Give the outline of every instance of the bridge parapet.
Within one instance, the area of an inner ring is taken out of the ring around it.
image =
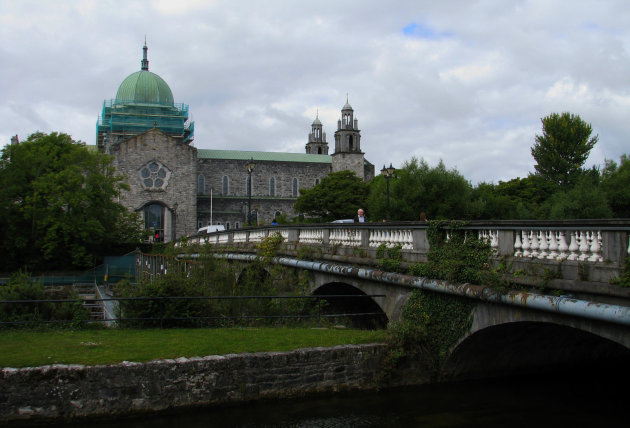
[[[488,241],[497,256],[508,256],[523,259],[565,261],[581,261],[585,262],[622,264],[629,255],[628,236],[630,229],[630,219],[603,220],[535,221],[493,221],[489,222],[471,221],[460,228],[472,231]],[[427,237],[427,223],[411,222],[392,223],[286,225],[233,230],[193,236],[188,242],[200,243],[225,244],[259,242],[271,233],[280,233],[287,243],[302,244],[318,244],[373,249],[383,245],[390,247],[398,246],[411,253],[426,254],[430,247]],[[449,225],[446,221],[443,226],[448,235]]]
[[[509,266],[508,275],[519,275],[517,282],[526,285],[541,287],[540,284],[574,293],[630,298],[630,289],[611,285],[611,280],[620,276],[630,252],[628,235],[630,231],[630,219],[607,219],[603,220],[530,221],[470,221],[459,227],[488,240],[494,252],[496,267],[501,263]],[[271,226],[239,229],[194,236],[188,239],[188,243],[206,243],[252,252],[255,245],[271,234],[278,233],[284,237],[283,255],[297,256],[300,247],[317,247],[322,259],[359,265],[374,265],[378,264],[377,251],[381,244],[389,248],[400,245],[403,264],[412,264],[426,261],[430,246],[427,236],[428,222],[392,222],[357,224],[336,223]],[[444,222],[442,226],[448,236],[450,229],[449,222]]]

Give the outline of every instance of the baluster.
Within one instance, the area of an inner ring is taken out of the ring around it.
[[[578,260],[582,261],[586,261],[588,259],[589,255],[590,244],[589,243],[589,236],[587,231],[584,231],[580,232],[579,255]]]
[[[603,257],[601,255],[601,232],[595,233],[593,230],[592,235],[592,239],[590,247],[591,256],[588,259],[588,261],[595,262],[599,262],[603,261]]]
[[[568,248],[569,252],[569,257],[568,255],[567,260],[569,260],[573,261],[578,259],[579,253],[578,255],[579,247],[579,239],[578,232],[576,231],[571,231],[570,243]]]
[[[523,254],[522,249],[521,232],[519,231],[515,231],[515,237],[514,248],[515,250],[514,257],[522,257]]]
[[[558,257],[558,244],[556,235],[556,231],[550,231],[549,234],[549,253],[547,258],[551,260],[556,260]]]
[[[495,230],[491,232],[491,247],[495,255],[498,254],[499,246],[499,235],[498,230]]]
[[[566,240],[566,235],[564,231],[559,231],[559,240],[558,249],[559,253],[558,260],[561,261],[567,259],[569,255],[568,250],[569,252],[569,247]]]
[[[548,243],[548,239],[547,232],[545,231],[540,231],[539,234],[539,249],[540,249],[538,257],[540,259],[546,259],[548,255],[548,251],[547,251],[549,247]]]
[[[405,245],[403,248],[411,250],[412,248],[413,250],[413,235],[411,230],[410,229],[406,229],[408,230],[405,230]]]
[[[400,230],[396,229],[397,230],[393,230],[393,231],[390,241],[388,245],[389,248],[392,248],[399,244],[400,240]]]
[[[530,248],[531,250],[530,254],[531,258],[537,258],[538,256],[538,250],[539,246],[538,239],[538,232],[536,231],[532,231],[531,234]]]
[[[531,245],[529,238],[529,232],[524,230],[522,232],[522,238],[523,240],[522,245],[522,249],[523,251],[522,256],[526,258],[530,257],[531,255],[530,249]]]

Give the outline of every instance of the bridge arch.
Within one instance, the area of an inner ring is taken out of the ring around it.
[[[388,317],[377,302],[380,298],[360,297],[368,294],[353,285],[342,282],[335,281],[324,284],[311,291],[313,295],[324,295],[328,296],[335,295],[344,296],[342,297],[329,297],[323,298],[327,303],[325,311],[332,314],[348,314],[347,322],[351,327],[356,328],[383,329],[387,327],[388,321]],[[363,317],[359,314],[365,314]]]
[[[469,335],[455,346],[444,365],[442,372],[443,380],[459,380],[509,376],[537,375],[547,373],[563,373],[572,372],[578,374],[586,368],[615,370],[620,367],[627,371],[627,362],[630,357],[630,350],[622,345],[611,340],[577,328],[549,322],[535,321],[514,321],[490,326],[480,329]]]
[[[384,314],[387,318],[387,322],[396,321],[400,321],[402,314],[402,309],[411,295],[412,288],[390,284],[386,288],[380,283],[365,279],[316,271],[315,270],[314,275],[313,287],[311,291],[314,295],[316,290],[328,284],[343,284],[350,286],[366,295],[384,295],[384,297],[377,297],[369,299],[373,301]]]

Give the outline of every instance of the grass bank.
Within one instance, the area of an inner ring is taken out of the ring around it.
[[[281,328],[223,328],[219,329],[149,329],[137,330],[127,329],[69,330],[0,330],[0,367],[30,367],[53,364],[78,364],[89,365],[112,364],[124,361],[145,362],[150,360],[249,352],[284,351],[307,347],[330,346],[346,344],[357,344],[383,342],[385,337],[385,331],[377,331],[337,329]]]

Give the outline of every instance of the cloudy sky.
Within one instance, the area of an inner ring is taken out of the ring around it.
[[[630,151],[630,3],[626,0],[577,1],[535,0],[388,1],[166,0],[106,0],[54,1],[0,0],[0,144],[5,145],[16,133],[22,140],[34,131],[59,131],[95,145],[95,124],[104,100],[114,98],[118,87],[127,75],[139,70],[145,34],[149,50],[150,70],[168,82],[176,102],[188,104],[195,124],[195,146],[199,148],[296,152],[303,153],[310,127],[318,111],[333,152],[337,120],[348,95],[362,133],[362,150],[379,171],[385,163],[400,166],[414,155],[434,166],[442,159],[448,168],[455,168],[471,182],[508,180],[534,171],[530,149],[541,129],[541,118],[553,112],[572,112],[591,124],[599,139],[586,165],[600,165]]]

